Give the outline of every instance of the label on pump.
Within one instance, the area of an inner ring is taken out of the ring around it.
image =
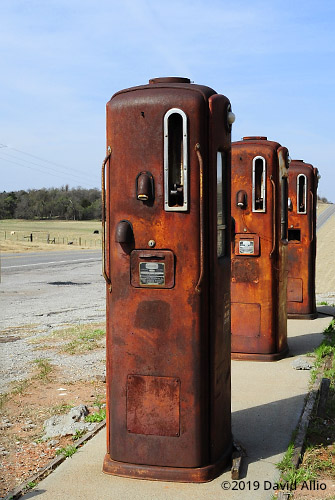
[[[140,285],[165,285],[165,263],[152,262],[148,263],[144,262],[139,262],[139,269]]]
[[[254,241],[252,240],[240,240],[239,243],[239,253],[242,254],[254,254]]]

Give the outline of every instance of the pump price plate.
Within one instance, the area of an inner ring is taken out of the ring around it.
[[[239,243],[239,254],[254,254],[254,241],[252,240],[240,240]]]
[[[144,262],[139,262],[139,269],[140,285],[153,286],[161,285],[165,285],[165,263],[152,262],[148,263]]]

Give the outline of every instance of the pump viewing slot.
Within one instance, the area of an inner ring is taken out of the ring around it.
[[[297,177],[297,213],[302,214],[306,214],[306,210],[307,186],[307,180],[305,175],[300,173]]]
[[[253,159],[252,184],[252,212],[266,212],[265,208],[266,176],[266,163],[264,157],[258,156]]]
[[[188,163],[187,140],[187,118],[185,113],[181,110],[176,108],[172,108],[164,115],[164,207],[165,211],[187,211],[188,207]]]

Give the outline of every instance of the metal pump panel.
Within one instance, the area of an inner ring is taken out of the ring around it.
[[[287,149],[272,141],[268,141],[266,137],[246,137],[241,141],[232,143],[232,213],[235,223],[235,232],[231,255],[231,268],[232,272],[231,301],[232,359],[239,359],[272,361],[284,356],[288,353],[287,338],[286,294],[286,261],[288,221],[288,205],[287,182],[289,162]]]
[[[313,319],[317,317],[315,293],[315,271],[316,249],[316,216],[318,173],[317,169],[302,160],[291,160],[289,175],[289,194],[292,206],[288,218],[288,272],[287,305],[288,318],[296,319]]]
[[[230,189],[231,127],[233,117],[229,100],[208,87],[192,84],[186,78],[155,78],[146,85],[120,91],[107,103],[107,156],[103,164],[103,196],[104,274],[107,284],[107,374],[107,452],[103,467],[104,472],[129,477],[194,482],[208,481],[219,475],[229,461],[232,452],[230,374]]]

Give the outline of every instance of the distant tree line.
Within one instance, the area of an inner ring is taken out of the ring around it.
[[[318,194],[317,197],[318,201],[320,201],[327,204],[333,203],[329,201],[328,200],[326,197],[320,197]]]
[[[71,189],[67,186],[59,188],[55,188],[32,190],[25,190],[0,193],[0,219],[8,219],[12,218],[23,219],[51,219],[78,220],[101,219],[101,191],[97,189],[84,189],[80,187]]]
[[[52,219],[56,218],[66,220],[80,220],[101,219],[101,191],[97,189],[85,189],[80,187],[71,189],[66,185],[60,188],[54,188],[34,190],[24,190],[0,193],[0,220],[13,218],[22,219]],[[318,200],[325,203],[330,203],[327,198],[318,196]]]

